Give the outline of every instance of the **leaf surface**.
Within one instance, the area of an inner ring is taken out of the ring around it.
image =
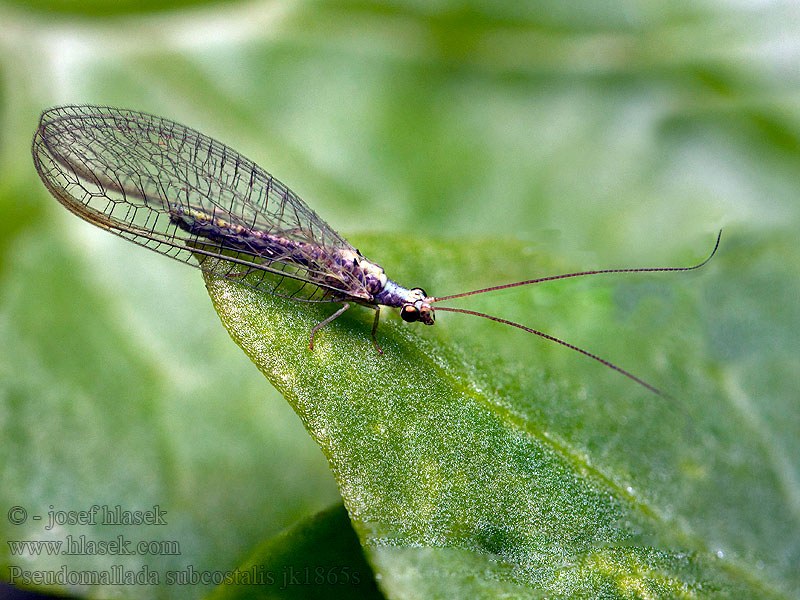
[[[580,369],[556,374],[533,359],[540,341],[478,321],[463,327],[451,315],[437,324],[471,340],[486,334],[480,343],[453,341],[453,335],[408,326],[386,317],[378,333],[384,355],[373,350],[369,334],[370,313],[354,311],[318,332],[313,351],[308,348],[309,331],[334,308],[305,305],[256,293],[238,285],[208,277],[206,286],[229,333],[291,404],[329,460],[355,528],[385,592],[390,598],[517,597],[661,596],[666,597],[782,597],[747,560],[721,560],[692,513],[683,513],[676,503],[681,494],[696,494],[697,474],[713,462],[700,454],[709,441],[688,433],[673,406],[601,366],[587,365],[582,357],[563,357]],[[466,278],[497,271],[505,258],[523,253],[524,245],[487,239],[484,243],[450,244],[449,267]],[[573,418],[558,412],[544,421],[535,406],[577,406],[575,397],[610,406],[622,402],[601,434],[582,440],[575,435]],[[417,265],[434,265],[447,244],[387,238],[365,242]],[[514,346],[517,360],[474,360],[498,344]],[[702,374],[679,391],[687,398],[704,387]],[[667,477],[681,488],[672,494],[651,483]],[[645,435],[633,433],[656,414],[660,422]],[[625,414],[633,397],[648,409],[639,414]],[[596,311],[609,311],[610,295],[596,298]],[[674,311],[692,312],[691,301],[675,301]],[[669,358],[679,364],[691,357],[688,353]],[[602,444],[603,434],[616,437],[611,444]],[[501,309],[514,303],[509,295],[499,305]],[[601,445],[591,453],[585,445],[591,441]]]

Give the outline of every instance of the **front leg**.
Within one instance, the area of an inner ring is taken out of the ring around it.
[[[350,304],[347,302],[343,302],[341,308],[311,329],[309,349],[313,351],[314,340],[314,336],[317,331],[321,328],[334,320],[343,314],[347,310],[350,308]]]
[[[377,328],[379,323],[380,311],[380,306],[376,305],[373,307],[376,311],[371,334],[373,343],[374,346],[380,355],[384,354],[383,353],[377,342],[376,335]]]

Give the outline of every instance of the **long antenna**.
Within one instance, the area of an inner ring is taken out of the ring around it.
[[[457,312],[482,317],[518,328],[559,344],[582,354],[597,361],[629,378],[659,396],[665,396],[660,390],[642,380],[631,373],[612,363],[581,348],[566,342],[560,339],[545,333],[505,319],[474,311],[464,309],[445,307],[437,307],[436,310],[440,311]]]
[[[688,267],[668,267],[615,269],[597,270],[571,273],[512,283],[446,296],[429,298],[426,302],[432,303],[494,291],[542,282],[582,276],[615,273],[654,272],[679,271],[690,271],[700,268],[710,261],[719,247],[722,231],[720,230],[714,247],[710,255],[700,263],[696,265]],[[510,322],[509,324],[525,329],[526,328]],[[444,310],[446,309],[437,306],[437,310]],[[539,334],[535,330],[531,332]],[[447,309],[453,312],[454,309]]]

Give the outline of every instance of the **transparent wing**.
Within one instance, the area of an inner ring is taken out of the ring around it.
[[[138,244],[185,263],[244,283],[257,289],[303,301],[324,302],[342,298],[370,298],[350,261],[357,252],[286,186],[251,161],[220,142],[170,120],[138,112],[96,106],[64,106],[44,112],[32,148],[36,170],[52,194],[73,213],[90,222]]]

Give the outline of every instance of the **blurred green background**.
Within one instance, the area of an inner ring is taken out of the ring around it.
[[[103,104],[150,112],[174,119],[231,145],[283,180],[339,232],[355,239],[380,240],[381,234],[432,240],[454,250],[475,240],[515,239],[559,260],[564,269],[691,264],[710,251],[717,229],[725,227],[713,286],[702,284],[702,273],[684,279],[629,281],[613,289],[617,321],[596,323],[589,312],[575,316],[603,281],[572,286],[549,305],[503,315],[555,333],[647,376],[670,359],[645,357],[641,349],[659,345],[691,356],[713,397],[715,417],[735,419],[742,447],[725,446],[730,468],[746,483],[722,501],[703,536],[721,557],[732,552],[789,597],[800,592],[800,390],[798,194],[800,179],[800,9],[795,2],[739,1],[695,2],[479,2],[66,2],[0,2],[0,509],[21,505],[33,515],[105,504],[140,510],[157,503],[168,510],[168,532],[153,529],[152,536],[181,540],[183,555],[159,563],[165,568],[221,569],[236,566],[256,544],[340,498],[326,461],[281,396],[271,388],[220,326],[197,272],[116,239],[72,217],[49,196],[33,170],[29,147],[39,114],[49,106],[73,103]],[[679,314],[651,311],[661,336],[653,340],[642,319],[627,319],[645,296],[671,294],[692,294],[699,329],[687,332]],[[41,524],[14,526],[2,519],[1,580],[9,563],[51,569],[59,559],[9,557],[6,540],[41,538]],[[548,349],[556,362],[530,365],[564,381],[580,377],[586,364]],[[579,447],[604,456],[605,438],[577,428],[559,432]],[[392,273],[403,269],[361,243],[361,250]],[[699,428],[707,397],[686,399]],[[412,281],[434,294],[453,293],[458,272],[445,289],[434,289],[435,281]],[[575,421],[601,419],[580,403],[572,407]],[[107,568],[113,557],[88,557],[82,568]],[[196,598],[209,588],[189,586],[168,592]],[[486,285],[504,282],[502,274],[484,273]],[[446,251],[436,269],[448,268]]]

